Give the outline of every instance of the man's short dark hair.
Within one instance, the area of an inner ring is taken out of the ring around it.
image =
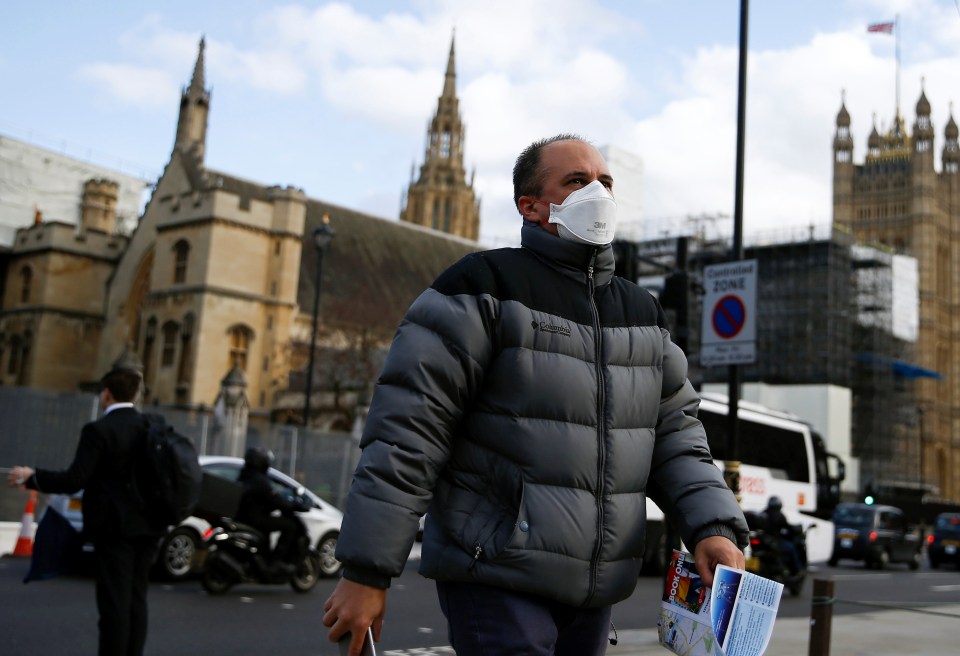
[[[131,368],[114,368],[104,375],[101,381],[102,386],[110,391],[111,396],[118,402],[134,402],[139,393],[142,382],[142,376],[140,372]]]
[[[542,192],[544,172],[540,168],[540,160],[543,147],[553,143],[564,141],[577,141],[588,143],[583,137],[572,133],[561,133],[552,137],[541,139],[532,143],[521,152],[516,161],[513,172],[514,201],[519,211],[519,198],[524,195],[538,197]]]

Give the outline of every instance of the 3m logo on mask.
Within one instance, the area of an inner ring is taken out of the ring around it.
[[[557,234],[564,239],[584,244],[600,246],[611,243],[614,237],[617,217],[617,203],[612,193],[600,182],[596,180],[570,193],[561,205],[551,203],[548,222],[557,225]]]
[[[570,328],[566,326],[551,324],[541,321],[539,322],[534,320],[531,323],[532,328],[536,331],[538,331],[557,334],[569,337],[571,333]]]

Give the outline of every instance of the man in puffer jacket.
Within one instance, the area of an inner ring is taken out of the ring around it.
[[[343,577],[326,603],[324,621],[332,641],[351,631],[350,654],[357,655],[368,626],[379,641],[389,581],[400,575],[418,529],[418,518],[428,510],[419,572],[435,580],[453,648],[460,654],[604,654],[613,604],[633,593],[643,556],[646,495],[660,505],[692,553],[707,586],[718,563],[741,568],[748,527],[735,499],[712,460],[703,428],[696,416],[700,399],[688,381],[686,357],[671,340],[662,308],[647,291],[615,275],[611,243],[617,218],[612,179],[601,153],[580,137],[566,134],[535,142],[520,155],[514,169],[515,202],[523,218],[522,247],[473,253],[449,268],[412,304],[400,326],[377,385],[361,443],[363,451],[349,495],[336,555],[344,564]]]

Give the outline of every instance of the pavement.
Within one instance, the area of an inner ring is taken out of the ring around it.
[[[835,614],[832,618],[830,637],[830,654],[837,656],[868,656],[910,654],[920,656],[937,656],[960,653],[957,637],[960,633],[960,603],[921,607],[913,610],[882,610],[853,614]],[[793,618],[780,617],[776,621],[772,638],[764,654],[768,656],[805,656],[809,655],[810,621],[809,617]],[[610,656],[662,655],[671,653],[660,645],[657,630],[653,629],[618,631],[618,645],[611,645],[606,652]],[[0,556],[13,552],[21,527],[21,522],[0,522]]]
[[[890,610],[833,616],[830,637],[830,654],[836,656],[897,655],[940,656],[960,653],[957,637],[960,626],[960,603],[926,607],[914,610]],[[777,618],[772,638],[764,654],[768,656],[804,656],[809,655],[810,618]],[[657,629],[620,631],[618,644],[607,649],[608,656],[633,656],[672,653],[659,645]]]

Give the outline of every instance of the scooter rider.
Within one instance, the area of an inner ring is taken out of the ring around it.
[[[789,523],[782,511],[782,500],[777,496],[771,496],[764,512],[766,530],[771,534],[779,536],[780,540],[780,547],[792,575],[797,574],[803,570],[804,566],[802,558],[795,541],[795,536],[802,530],[799,526]]]
[[[281,532],[272,554],[272,566],[278,574],[292,575],[295,571],[297,538],[306,531],[301,520],[294,515],[292,511],[303,510],[297,500],[284,496],[272,485],[267,472],[274,459],[272,452],[261,447],[250,447],[245,451],[244,464],[238,479],[243,486],[243,490],[236,519],[257,529],[269,536],[274,531]],[[272,514],[277,510],[281,511],[279,516]]]

